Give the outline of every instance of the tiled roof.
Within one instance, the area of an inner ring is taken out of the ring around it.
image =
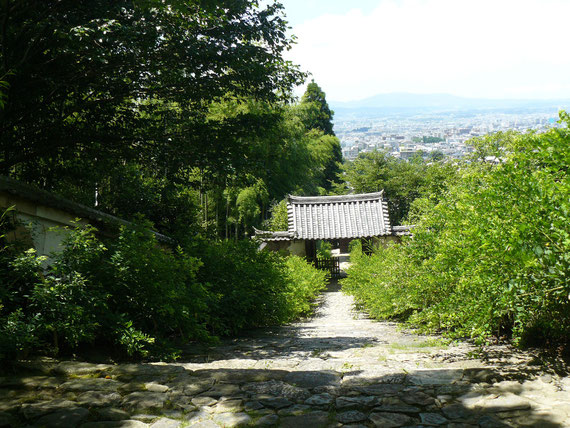
[[[404,225],[400,226],[393,226],[392,229],[393,235],[398,236],[410,236],[411,234],[411,229],[415,226],[411,225]]]
[[[266,231],[257,229],[254,227],[255,238],[257,238],[263,241],[288,241],[294,238],[294,236],[291,232],[287,231]]]
[[[387,203],[382,199],[383,192],[337,196],[305,197],[289,196],[288,211],[288,231],[297,239],[308,239],[319,240],[349,238],[361,238],[388,235],[392,233],[389,221]]]

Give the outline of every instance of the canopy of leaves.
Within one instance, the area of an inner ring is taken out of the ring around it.
[[[249,199],[257,201],[260,217],[254,221],[248,220],[246,225],[260,227],[261,221],[267,216],[268,202],[281,200],[289,194],[304,194],[313,195],[326,192],[325,186],[330,184],[326,177],[329,165],[335,160],[335,149],[340,147],[335,136],[325,135],[321,130],[308,130],[303,122],[302,110],[297,106],[278,106],[252,101],[240,104],[230,100],[215,105],[209,120],[214,120],[218,117],[229,118],[239,115],[254,114],[264,114],[268,119],[263,132],[241,136],[248,149],[246,153],[247,163],[229,175],[210,169],[204,171],[203,180],[214,200],[210,206],[210,210],[224,205],[232,220],[232,224],[243,223],[245,217],[237,212],[236,204],[239,193],[250,187],[264,185],[266,196]],[[227,197],[221,197],[223,192]],[[256,216],[249,216],[250,220]]]
[[[390,218],[392,225],[399,225],[407,219],[412,202],[419,197],[427,197],[437,200],[442,194],[448,185],[453,180],[457,167],[452,163],[443,161],[427,163],[423,161],[421,157],[414,158],[410,162],[392,157],[385,152],[374,151],[360,154],[355,160],[344,165],[344,178],[349,188],[358,193],[376,192],[384,189],[386,199],[388,200]]]
[[[323,188],[325,193],[330,191],[334,185],[341,182],[339,176],[341,172],[342,152],[340,142],[334,133],[332,120],[334,112],[331,111],[326,100],[326,95],[319,86],[313,80],[307,87],[300,104],[296,107],[298,114],[307,130],[313,130],[314,133],[321,133],[325,135],[320,139],[319,145],[327,144],[327,158],[321,162],[324,166],[323,177],[319,186]],[[315,150],[322,150],[322,148],[315,148]]]
[[[0,32],[0,72],[4,106],[0,111],[0,173],[12,176],[90,206],[130,219],[141,212],[166,234],[191,234],[188,229],[193,223],[217,233],[227,225],[226,217],[252,224],[256,208],[237,214],[237,194],[263,180],[268,195],[257,199],[260,220],[265,216],[269,200],[277,200],[294,191],[316,192],[323,183],[321,162],[329,158],[308,147],[315,138],[309,137],[300,117],[287,106],[292,88],[306,76],[281,56],[291,46],[281,4],[275,3],[262,7],[254,0],[211,1],[207,0],[129,0],[96,2],[61,0],[8,0],[0,3],[0,18],[4,31]],[[232,199],[223,197],[226,188],[234,188]]]
[[[280,4],[274,3],[262,10],[251,0],[213,1],[160,1],[140,0],[104,1],[8,0],[0,3],[0,20],[4,29],[0,34],[0,75],[8,83],[6,107],[0,112],[0,173],[14,175],[52,190],[67,177],[68,182],[94,190],[96,183],[102,183],[126,162],[133,162],[172,176],[188,166],[209,167],[220,171],[234,168],[236,160],[244,159],[244,142],[238,135],[263,128],[267,118],[248,115],[212,122],[207,121],[208,107],[212,101],[228,97],[248,97],[269,101],[285,100],[293,86],[301,81],[303,74],[280,56],[292,43],[285,34],[286,25]]]

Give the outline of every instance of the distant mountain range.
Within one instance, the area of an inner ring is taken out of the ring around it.
[[[553,109],[570,108],[570,99],[489,99],[461,97],[447,94],[424,94],[402,93],[388,93],[377,95],[357,101],[341,102],[330,101],[329,103],[336,112],[347,112],[355,110],[414,111],[448,111],[471,110],[486,110]]]

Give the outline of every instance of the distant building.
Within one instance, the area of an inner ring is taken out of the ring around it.
[[[399,151],[401,159],[408,160],[414,156],[415,154],[416,156],[417,151],[415,146],[401,146]]]

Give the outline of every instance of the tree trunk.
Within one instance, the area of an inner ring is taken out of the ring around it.
[[[229,201],[226,197],[226,209],[225,228],[225,236],[226,240],[229,239],[229,226],[228,222],[229,214]]]

